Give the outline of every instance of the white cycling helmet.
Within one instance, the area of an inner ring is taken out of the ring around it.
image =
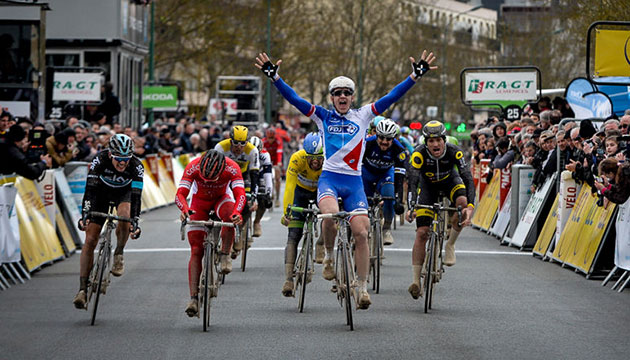
[[[331,93],[332,95],[333,90],[337,89],[338,88],[346,88],[351,89],[353,93],[355,90],[355,86],[354,81],[349,78],[344,76],[340,76],[331,80],[328,87],[329,93]]]
[[[249,141],[253,146],[257,148],[259,152],[262,150],[263,144],[260,138],[256,136],[252,136],[249,140]]]
[[[383,136],[389,138],[393,138],[397,135],[399,128],[397,124],[390,119],[385,119],[381,121],[376,125],[376,134],[379,136]]]

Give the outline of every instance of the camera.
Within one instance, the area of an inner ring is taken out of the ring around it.
[[[46,141],[48,134],[46,130],[31,130],[29,133],[29,145],[26,154],[27,158],[30,162],[39,161],[41,155],[47,154]]]

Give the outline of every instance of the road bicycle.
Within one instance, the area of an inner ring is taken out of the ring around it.
[[[335,267],[335,277],[332,291],[335,292],[342,308],[345,308],[347,324],[353,331],[352,306],[352,297],[355,297],[355,303],[357,303],[358,290],[356,292],[357,283],[354,263],[351,254],[352,243],[349,219],[353,216],[360,215],[368,215],[367,210],[355,210],[351,212],[342,211],[330,214],[321,214],[317,215],[317,219],[335,219],[338,223],[338,228],[336,240],[337,249]]]
[[[314,264],[313,247],[314,239],[318,237],[317,228],[319,210],[314,207],[314,202],[310,201],[308,208],[289,206],[288,213],[295,212],[305,214],[304,229],[305,229],[302,241],[302,246],[298,254],[294,267],[294,276],[296,280],[296,285],[295,290],[298,295],[298,306],[299,312],[303,312],[305,296],[306,286],[312,279],[314,272]]]
[[[243,226],[242,230],[245,234],[244,244],[242,244],[241,265],[241,269],[243,273],[246,269],[246,265],[248,250],[253,242],[253,222],[252,217],[255,216],[255,212],[250,212],[248,216],[247,215],[247,220]],[[246,193],[247,205],[248,209],[252,205],[254,197],[252,194]],[[240,236],[236,240],[241,241]],[[261,204],[258,205],[261,206]]]
[[[235,238],[239,237],[239,228],[230,222],[223,222],[216,220],[199,221],[195,220],[184,219],[181,223],[180,232],[182,242],[186,237],[186,226],[203,226],[206,230],[206,235],[204,239],[204,255],[202,261],[202,269],[199,281],[198,302],[198,309],[203,308],[203,331],[206,332],[210,324],[211,300],[213,297],[217,297],[220,285],[224,282],[225,276],[221,271],[220,266],[220,255],[221,245],[220,232],[223,227],[235,229]],[[199,318],[199,311],[197,315]]]
[[[368,236],[368,242],[370,250],[370,272],[372,283],[372,289],[378,294],[380,290],[380,278],[383,255],[383,232],[382,228],[383,212],[383,201],[394,200],[396,199],[393,197],[384,197],[377,193],[373,197],[368,197],[369,210],[370,226]]]
[[[443,257],[442,252],[444,241],[447,236],[447,223],[450,211],[457,212],[458,216],[458,224],[462,222],[461,207],[454,208],[446,206],[442,203],[436,203],[432,205],[426,205],[416,204],[415,209],[427,209],[433,211],[433,216],[430,229],[429,236],[426,246],[426,253],[422,271],[424,284],[424,312],[427,313],[432,306],[433,291],[435,284],[440,281],[444,271]]]
[[[105,222],[103,226],[104,230],[99,237],[98,244],[98,254],[93,263],[88,279],[88,285],[86,290],[87,296],[86,311],[90,306],[92,310],[91,325],[94,325],[98,308],[99,300],[101,294],[105,295],[110,282],[110,275],[112,252],[111,236],[117,226],[117,221],[131,222],[131,218],[112,215],[115,208],[115,204],[110,204],[108,213],[96,212],[92,211],[88,213],[88,218],[104,218]]]

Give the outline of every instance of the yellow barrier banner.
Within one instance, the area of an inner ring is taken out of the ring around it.
[[[155,181],[149,171],[145,171],[143,180],[142,205],[142,209],[148,209],[168,204],[167,202]],[[143,165],[148,169],[148,163],[147,165],[146,160],[142,160]]]
[[[20,232],[20,240],[21,251],[28,271],[32,271],[43,264],[63,257],[64,253],[54,228],[51,223],[45,210],[37,189],[33,181],[18,176],[15,187],[19,190],[15,205],[18,216]]]
[[[184,169],[192,160],[188,154],[182,154],[178,156],[178,160]]]
[[[172,180],[172,179],[163,160],[164,159],[159,159],[158,163],[159,181],[159,187],[164,197],[168,203],[174,202],[175,197],[176,193],[176,187]]]
[[[615,203],[609,203],[606,208],[597,206],[598,197],[590,195],[586,204],[588,207],[584,217],[580,219],[581,221],[580,231],[577,237],[574,248],[567,255],[566,263],[587,274],[591,273],[595,258],[613,213],[616,207]],[[588,187],[590,192],[588,185],[583,186]]]
[[[597,29],[595,37],[594,74],[596,77],[615,76],[630,76],[630,41],[628,41],[630,34],[630,30],[607,30]]]
[[[580,221],[584,218],[584,213],[588,211],[586,205],[591,195],[590,192],[590,187],[586,186],[582,186],[574,206],[571,212],[554,250],[552,258],[563,263],[567,261],[569,254],[575,246],[575,244],[579,235],[581,225]]]
[[[533,253],[539,255],[543,257],[546,255],[551,243],[554,238],[557,226],[558,206],[559,196],[557,193],[550,212],[547,218],[535,244],[533,249]]]
[[[499,209],[499,205],[501,201],[501,190],[502,182],[501,171],[497,169],[494,172],[493,178],[491,180],[490,189],[488,190],[491,194],[492,198],[488,205],[489,206],[487,210],[486,215],[482,224],[482,229],[490,229],[493,220],[496,214]]]
[[[489,228],[487,217],[493,217],[498,207],[498,200],[497,196],[500,196],[500,179],[493,176],[490,183],[487,187],[477,207],[472,219],[472,224],[485,230]],[[492,218],[488,221],[491,222]]]
[[[58,231],[61,236],[61,240],[65,246],[66,250],[70,253],[75,252],[76,248],[74,240],[66,223],[64,219],[61,211],[58,205],[59,204],[55,204],[55,208],[56,212],[55,216],[56,218],[56,226]]]

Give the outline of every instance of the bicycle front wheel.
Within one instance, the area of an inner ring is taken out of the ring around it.
[[[245,240],[243,244],[241,245],[243,246],[241,258],[241,269],[243,273],[246,269],[246,265],[248,249],[249,245],[251,242],[250,240],[252,235],[251,226],[252,228],[252,223],[251,216],[254,214],[250,214],[250,215],[246,223],[246,226],[244,230],[245,232]]]
[[[342,269],[343,277],[344,297],[345,307],[347,319],[347,325],[349,325],[351,330],[353,330],[352,305],[351,294],[352,292],[350,278],[350,253],[347,242],[346,244],[342,246],[342,258],[343,264]]]
[[[96,268],[94,274],[95,275],[93,279],[90,279],[91,283],[91,290],[93,293],[94,302],[92,308],[91,325],[93,326],[95,322],[102,286],[104,274],[107,270],[107,266],[111,252],[110,246],[105,244],[100,247],[97,258],[94,265]]]
[[[309,265],[312,254],[312,238],[310,232],[307,232],[301,250],[302,254],[299,259],[297,277],[298,277],[297,282],[299,289],[298,306],[299,312],[303,312],[305,296],[305,291],[307,283],[308,283]]]
[[[427,313],[430,308],[431,304],[433,286],[434,268],[435,258],[434,254],[436,243],[436,234],[432,232],[428,244],[425,268],[424,287],[425,296],[424,307],[424,312]]]
[[[202,300],[203,312],[203,331],[206,332],[209,326],[210,322],[211,299],[212,295],[211,293],[214,286],[214,276],[213,272],[214,266],[214,252],[211,246],[208,244],[206,247],[203,265],[203,272],[202,281],[203,285],[201,291],[203,302]]]
[[[375,231],[374,242],[374,251],[375,255],[374,266],[374,281],[373,290],[375,290],[375,293],[378,294],[380,290],[380,278],[381,268],[382,246],[382,228],[379,221],[376,225]]]

